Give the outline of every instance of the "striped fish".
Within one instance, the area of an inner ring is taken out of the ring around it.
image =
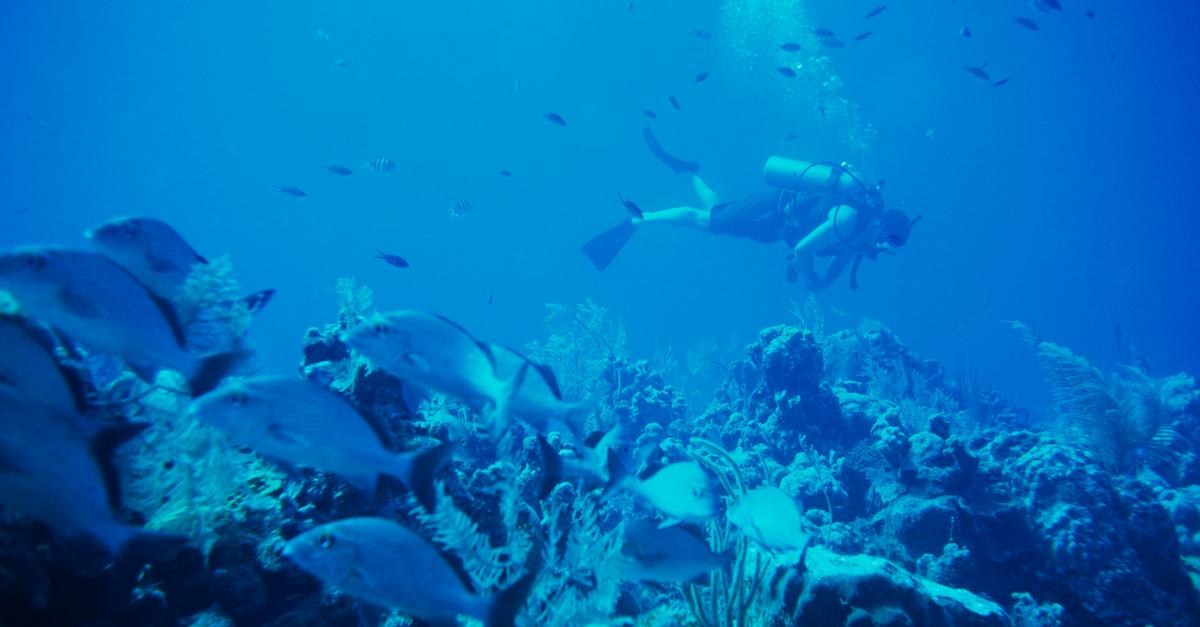
[[[451,205],[449,209],[450,215],[453,217],[463,217],[472,210],[472,203],[466,200],[459,200]]]
[[[388,157],[380,157],[367,162],[363,167],[381,173],[396,171],[397,167],[396,163]]]

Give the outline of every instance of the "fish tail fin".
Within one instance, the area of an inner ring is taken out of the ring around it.
[[[594,237],[581,246],[581,250],[591,261],[598,271],[603,271],[608,267],[637,230],[636,226],[630,220],[626,220],[614,227]]]
[[[265,289],[242,298],[238,302],[244,306],[247,312],[252,315],[256,314],[262,310],[271,300],[275,293],[275,289]]]
[[[497,439],[507,428],[510,421],[509,408],[513,399],[518,393],[530,366],[528,362],[524,361],[514,376],[503,383],[493,401],[491,420],[493,438]]]
[[[537,572],[530,572],[496,596],[488,610],[485,622],[486,627],[510,627],[514,625],[516,616],[523,607],[537,577]]]
[[[420,504],[429,512],[435,512],[437,503],[437,494],[434,482],[437,474],[450,460],[455,444],[451,442],[446,442],[417,453],[399,454],[395,456],[395,469],[386,473],[400,479],[413,494]]]
[[[614,492],[622,489],[629,477],[628,472],[615,451],[609,450],[607,454],[606,465],[609,475],[609,479],[602,493],[602,498],[608,496]]]
[[[543,458],[543,475],[538,498],[543,499],[547,498],[556,486],[561,482],[563,474],[563,465],[561,456],[548,442],[543,435],[538,434],[537,438],[539,447]]]
[[[216,388],[220,381],[229,375],[252,355],[252,351],[246,350],[235,350],[227,352],[210,355],[202,359],[188,381],[188,388],[193,398],[198,397]]]

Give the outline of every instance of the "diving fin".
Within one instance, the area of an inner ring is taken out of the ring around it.
[[[598,235],[587,242],[581,247],[581,251],[588,257],[599,271],[603,271],[610,265],[617,255],[637,230],[631,221],[626,221]]]
[[[645,126],[642,133],[645,141],[652,154],[661,162],[671,168],[674,172],[682,174],[684,173],[697,174],[700,168],[700,164],[696,162],[691,162],[683,160],[668,154],[657,140],[649,126]]]

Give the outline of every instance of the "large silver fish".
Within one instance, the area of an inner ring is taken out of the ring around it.
[[[772,551],[786,551],[803,550],[809,542],[809,535],[805,530],[803,518],[795,501],[781,489],[774,487],[760,487],[747,492],[727,512],[728,521],[741,530],[747,537]]]
[[[62,414],[70,414],[84,406],[80,382],[73,372],[63,367],[54,356],[54,340],[46,330],[37,327],[25,319],[14,316],[0,316],[0,384],[8,384]]]
[[[433,481],[435,473],[448,460],[450,445],[443,445],[418,453],[398,453],[387,449],[369,421],[343,398],[312,382],[300,378],[267,376],[249,378],[229,383],[193,401],[190,412],[200,419],[224,431],[237,443],[250,447],[266,457],[331,472],[368,491],[374,491],[378,474],[387,474],[403,482],[430,512],[437,506]]]
[[[496,364],[496,371],[501,379],[509,380],[518,376],[522,369],[533,370],[523,380],[512,396],[508,408],[511,415],[528,423],[541,433],[565,427],[579,440],[583,440],[584,423],[593,406],[592,402],[584,401],[574,403],[563,400],[555,375],[549,367],[533,361],[522,353],[504,346],[488,344]],[[602,451],[595,466],[602,469],[608,457]]]
[[[114,261],[103,254],[54,248],[27,248],[0,254],[0,289],[6,289],[16,298],[22,313],[47,324],[93,350],[122,358],[149,382],[158,369],[172,369],[188,377],[192,393],[199,394],[212,388],[231,369],[247,356],[244,352],[225,353],[202,358],[186,351],[186,339],[172,307],[154,296],[145,286]]]
[[[387,519],[362,517],[345,519],[319,526],[289,540],[282,553],[303,569],[349,595],[380,606],[397,609],[408,615],[435,621],[454,622],[457,616],[469,616],[482,620],[490,627],[513,625],[535,578],[531,573],[491,600],[469,592],[460,575],[432,545],[399,523]]]
[[[609,483],[604,489],[605,494],[620,489],[630,490],[668,517],[659,526],[666,527],[680,523],[704,524],[715,515],[717,508],[715,488],[712,480],[699,464],[693,461],[673,463],[662,468],[649,477],[642,479],[629,475],[613,450],[608,453]]]
[[[476,411],[492,413],[497,433],[506,423],[510,403],[526,377],[527,365],[522,365],[510,376],[502,379],[492,348],[477,339],[459,325],[443,317],[421,311],[403,310],[385,314],[376,314],[343,334],[342,341],[369,359],[375,366],[404,381],[460,398]]]
[[[63,414],[9,385],[0,384],[0,502],[33,518],[44,522],[65,535],[89,534],[98,539],[115,555],[123,551],[132,540],[141,536],[165,540],[177,548],[182,545],[182,539],[147,533],[120,520],[114,512],[116,504],[115,479],[108,477],[93,453],[100,447],[96,441],[90,441],[79,428],[83,418]],[[126,423],[119,432],[110,431],[105,437],[111,446],[139,432],[145,425]]]
[[[620,568],[623,578],[635,581],[649,581],[665,583],[690,581],[714,570],[728,568],[731,556],[718,554],[712,551],[702,532],[692,527],[680,525],[661,529],[656,522],[642,519],[627,523],[624,529],[624,540],[622,546]]]
[[[85,236],[95,243],[101,250],[154,292],[164,298],[174,301],[179,297],[189,275],[195,265],[207,265],[208,261],[193,249],[175,229],[165,222],[152,218],[126,217],[109,221],[85,232]]]

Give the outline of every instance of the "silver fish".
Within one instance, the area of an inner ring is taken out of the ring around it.
[[[403,310],[385,314],[376,314],[343,334],[342,341],[366,357],[377,367],[409,383],[461,398],[473,409],[480,412],[491,411],[497,420],[497,429],[501,431],[507,419],[510,402],[525,376],[526,368],[521,366],[511,377],[504,379],[498,374],[496,359],[490,346],[478,340],[458,324],[440,316],[422,311]]]
[[[8,385],[0,384],[0,487],[0,502],[47,524],[65,535],[88,534],[98,539],[115,555],[123,551],[130,542],[143,533],[142,529],[123,523],[115,513],[115,481],[106,481],[105,474],[93,452],[97,448],[78,427],[84,421],[79,417],[65,415]],[[139,432],[145,425],[126,423],[122,433],[110,439],[113,445]]]
[[[622,557],[620,570],[624,579],[635,581],[649,581],[665,583],[687,582],[715,570],[728,568],[731,556],[714,553],[699,530],[681,525],[662,529],[652,520],[638,520],[626,524],[621,552]]]
[[[610,480],[603,493],[608,494],[615,490],[624,489],[635,493],[668,517],[660,526],[667,527],[681,522],[703,524],[713,517],[717,510],[715,488],[711,479],[699,464],[691,461],[674,463],[664,467],[646,479],[642,479],[629,475],[615,453],[610,451],[608,463]]]
[[[84,233],[96,246],[159,296],[173,301],[178,298],[188,276],[196,265],[207,265],[208,261],[196,251],[177,231],[164,221],[151,218],[132,217],[114,219]]]
[[[27,248],[0,254],[0,288],[8,290],[17,300],[22,312],[49,325],[91,349],[121,358],[149,382],[160,368],[175,370],[189,377],[192,393],[199,394],[211,389],[230,370],[248,356],[246,352],[233,352],[201,357],[191,354],[185,349],[186,339],[172,308],[159,300],[140,282],[110,258],[102,254],[54,248]]]
[[[805,549],[810,539],[804,528],[804,522],[800,511],[795,501],[782,490],[775,487],[761,487],[745,493],[727,512],[728,521],[741,530],[748,538],[773,551],[790,551]]]
[[[50,333],[21,318],[13,316],[0,316],[0,384],[8,384],[64,415],[81,409],[84,403],[79,378],[71,371],[62,366],[54,356],[55,342]]]
[[[496,375],[503,380],[510,381],[522,377],[522,382],[513,392],[508,409],[509,413],[532,426],[542,434],[565,426],[569,432],[578,438],[582,438],[585,420],[594,405],[590,401],[583,401],[574,403],[564,400],[555,376],[550,368],[534,361],[514,349],[489,343],[488,348],[494,359]],[[596,466],[603,466],[607,457],[601,456]],[[521,370],[529,370],[529,376],[522,376]]]
[[[469,592],[461,576],[430,543],[397,522],[380,518],[361,517],[344,519],[318,526],[291,539],[284,547],[283,554],[304,570],[351,596],[416,617],[453,623],[458,615],[470,616],[482,620],[490,627],[513,625],[515,616],[523,605],[534,580],[534,574],[530,573],[491,600]]]
[[[474,206],[468,200],[459,200],[452,204],[449,209],[449,212],[452,217],[462,217],[468,214]]]
[[[399,453],[388,450],[367,420],[343,398],[312,382],[300,378],[263,376],[248,378],[227,384],[193,401],[190,410],[191,414],[225,432],[238,444],[249,447],[269,458],[320,469],[336,474],[364,490],[374,491],[378,474],[387,474],[403,482],[426,508],[431,510],[437,505],[433,483],[434,475],[449,457],[449,445],[443,445],[418,453]]]

